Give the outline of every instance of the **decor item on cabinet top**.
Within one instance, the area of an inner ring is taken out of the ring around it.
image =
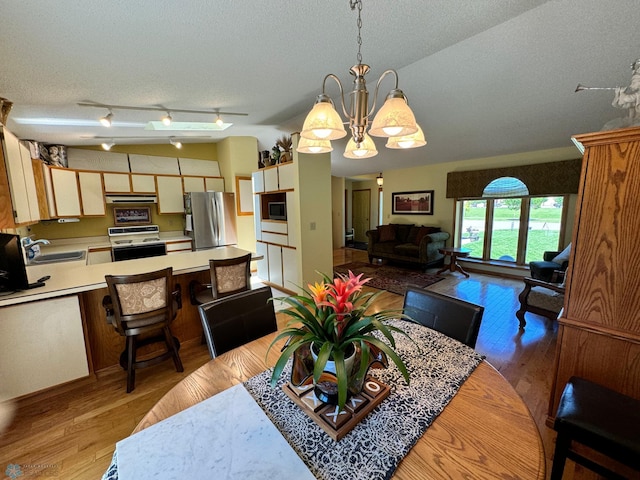
[[[8,117],[13,105],[13,103],[7,99],[3,97],[0,97],[0,122],[2,125],[6,125],[6,124]]]
[[[395,343],[392,331],[409,337],[404,331],[384,321],[396,318],[409,318],[399,310],[385,310],[373,313],[367,311],[375,300],[383,292],[371,293],[362,293],[362,287],[369,279],[362,279],[363,274],[356,276],[350,270],[348,275],[338,274],[333,280],[322,273],[323,281],[314,285],[308,284],[308,290],[303,289],[303,294],[277,299],[292,307],[282,311],[291,317],[285,329],[277,335],[270,348],[283,339],[288,339],[272,372],[271,385],[275,386],[289,358],[294,356],[291,382],[298,386],[313,381],[317,397],[323,401],[335,403],[342,410],[350,394],[356,394],[361,391],[367,371],[374,361],[386,367],[388,355],[409,383],[409,373],[401,358],[394,351]]]
[[[289,135],[284,135],[279,139],[277,140],[276,145],[280,151],[280,155],[279,160],[280,163],[286,163],[292,161],[292,137]]]
[[[626,116],[614,119],[608,122],[603,126],[602,130],[609,130],[640,125],[640,58],[637,58],[630,66],[633,71],[629,87],[588,87],[578,83],[575,92],[586,90],[614,90],[614,98],[612,104],[614,107],[626,110]]]

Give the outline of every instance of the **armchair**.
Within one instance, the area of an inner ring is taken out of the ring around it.
[[[554,283],[561,282],[563,279],[559,277],[557,272],[563,272],[567,269],[571,245],[570,243],[563,251],[547,251],[543,253],[543,261],[533,261],[529,263],[531,278]]]
[[[520,308],[516,313],[520,325],[520,329],[524,329],[526,324],[525,313],[529,312],[537,314],[553,320],[557,318],[564,304],[564,298],[565,288],[563,284],[559,284],[551,283],[528,277],[523,278],[525,285],[523,291],[519,294]]]

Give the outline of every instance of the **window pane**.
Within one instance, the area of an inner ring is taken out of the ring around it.
[[[486,214],[486,200],[466,200],[461,202],[462,206],[462,222],[461,247],[471,250],[470,257],[483,258],[483,248],[484,230]]]
[[[492,226],[492,237],[490,249],[490,259],[515,262],[517,255],[518,240],[520,228],[520,215],[522,202],[522,198],[504,198],[494,200],[494,212]]]
[[[529,227],[526,255],[526,262],[542,260],[544,251],[555,251],[558,249],[563,206],[563,197],[535,197],[530,199],[530,211],[528,229]]]

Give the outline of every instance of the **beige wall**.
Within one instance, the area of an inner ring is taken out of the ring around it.
[[[384,223],[414,223],[418,225],[429,225],[438,226],[453,235],[454,229],[454,199],[446,198],[447,173],[454,171],[464,171],[549,162],[579,158],[580,154],[575,147],[562,148],[494,157],[453,162],[403,169],[384,171],[384,183],[385,199],[383,209]],[[434,190],[434,215],[391,215],[391,192],[419,191],[420,190]],[[571,230],[573,225],[573,208],[570,215],[570,224]],[[575,200],[572,207],[575,208]]]
[[[236,200],[239,193],[236,190],[236,176],[251,177],[251,172],[257,169],[257,154],[258,150],[257,139],[254,137],[229,137],[216,144],[218,145],[217,154],[221,173],[224,177],[225,181],[225,191],[236,193]],[[250,251],[255,251],[256,236],[253,215],[236,216],[237,224],[238,247]]]
[[[345,207],[344,203],[345,195],[345,179],[340,177],[331,177],[332,201],[332,212],[333,248],[339,248],[345,246]]]

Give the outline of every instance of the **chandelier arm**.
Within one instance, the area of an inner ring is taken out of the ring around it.
[[[347,112],[345,107],[344,94],[343,88],[340,79],[334,74],[328,74],[324,77],[322,89],[322,93],[326,95],[326,82],[328,78],[332,78],[337,84],[339,88],[340,94],[341,106],[343,113],[346,118],[350,118]]]
[[[383,79],[389,74],[393,74],[395,81],[394,89],[398,89],[398,76],[397,72],[393,69],[389,69],[384,71],[377,81],[376,86],[374,92],[374,96],[370,111],[368,112],[367,117],[371,116],[376,108],[377,101],[377,97],[380,85]]]

